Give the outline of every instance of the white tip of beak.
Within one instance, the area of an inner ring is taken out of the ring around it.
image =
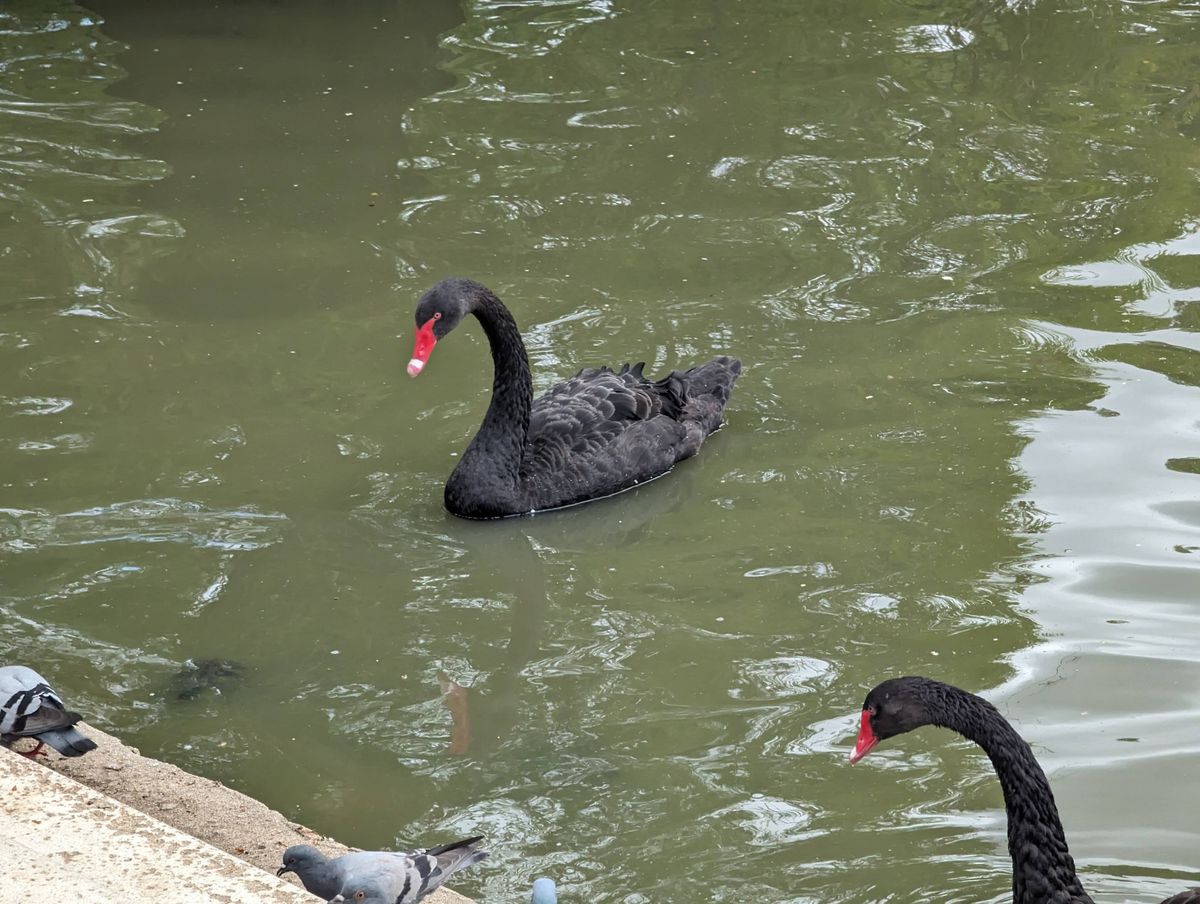
[[[344,902],[345,898],[340,893],[335,896],[329,900],[330,904],[333,904],[333,902]]]
[[[407,372],[410,377],[416,377],[422,370],[426,363],[416,358],[410,360],[407,366]]]

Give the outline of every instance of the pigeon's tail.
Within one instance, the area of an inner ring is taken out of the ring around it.
[[[97,748],[97,744],[85,736],[72,726],[63,728],[45,731],[35,735],[37,739],[53,748],[65,757],[77,757]],[[77,721],[79,716],[71,713]]]
[[[425,854],[436,858],[439,869],[442,873],[442,881],[455,872],[469,867],[489,857],[489,852],[476,845],[483,840],[483,836],[475,836],[458,841],[428,849]]]

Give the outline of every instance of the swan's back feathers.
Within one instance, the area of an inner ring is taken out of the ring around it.
[[[558,507],[615,493],[666,473],[677,462],[696,453],[707,435],[720,427],[732,384],[740,371],[740,362],[723,357],[683,372],[674,371],[655,381],[644,376],[644,362],[614,370],[607,367],[585,368],[570,379],[556,385],[533,402],[520,477],[530,493],[530,509]]]
[[[1165,900],[1162,904],[1200,904],[1200,888],[1194,888],[1177,894]]]
[[[614,407],[613,418],[618,419],[640,420],[659,415],[678,418],[686,401],[686,390],[675,371],[656,382],[644,376],[645,361],[635,365],[625,364],[617,372],[606,366],[581,369],[572,380],[556,385],[542,399],[575,381],[579,381],[589,387],[605,387],[608,391],[607,397]]]

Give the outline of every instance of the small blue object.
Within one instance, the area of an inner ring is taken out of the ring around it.
[[[557,904],[557,900],[556,887],[554,881],[546,877],[542,877],[534,881],[531,899],[531,904]]]

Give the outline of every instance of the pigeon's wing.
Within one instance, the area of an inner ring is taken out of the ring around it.
[[[350,856],[355,859],[345,863],[341,897],[348,902],[355,901],[355,892],[365,891],[364,904],[416,904],[441,885],[450,875],[487,857],[489,853],[476,847],[482,837],[473,837],[449,844],[407,854],[380,852],[361,852],[341,858],[345,862]]]
[[[421,884],[415,896],[409,899],[398,900],[397,904],[413,904],[440,886],[449,876],[458,871],[469,867],[489,857],[489,852],[479,847],[483,836],[475,836],[447,844],[431,848],[419,854],[410,855],[417,874],[421,876]]]
[[[78,715],[65,711],[62,701],[42,676],[25,666],[9,666],[0,669],[0,736],[7,738],[32,736],[47,731],[68,727],[79,719]]]

